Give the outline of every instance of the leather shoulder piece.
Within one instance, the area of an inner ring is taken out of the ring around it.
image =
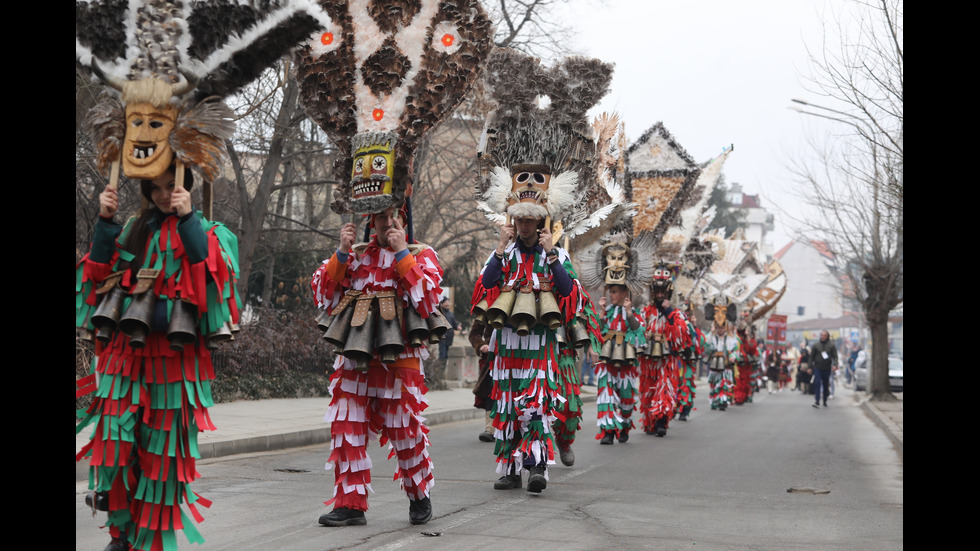
[[[352,246],[351,251],[359,255],[363,254],[370,242],[363,242],[361,243],[357,243]]]
[[[416,256],[425,250],[430,248],[427,244],[421,243],[414,243],[408,245],[409,252],[414,256]]]

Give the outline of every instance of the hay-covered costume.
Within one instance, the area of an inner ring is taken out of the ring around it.
[[[536,466],[541,467],[555,463],[555,443],[551,428],[557,413],[562,410],[564,401],[558,379],[560,353],[555,329],[540,321],[533,324],[526,335],[519,335],[512,324],[506,323],[493,334],[491,345],[494,354],[490,372],[493,378],[491,419],[494,429],[497,472],[503,476]],[[501,260],[492,254],[483,269],[474,291],[473,304],[485,300],[491,309],[503,290],[533,291],[535,295],[552,291],[557,301],[562,323],[568,323],[582,307],[583,294],[567,253],[558,247],[552,248],[558,259],[550,265],[540,245],[530,248],[517,241],[507,247]]]
[[[76,267],[76,326],[83,335],[94,335],[99,341],[93,375],[81,381],[79,393],[94,390],[96,399],[75,431],[94,426],[93,440],[80,455],[91,456],[91,487],[99,493],[88,497],[96,508],[107,506],[112,541],[106,550],[123,551],[130,548],[175,551],[175,531],[181,528],[192,542],[204,541],[191,522],[203,520],[197,506],[208,504],[188,487],[196,478],[197,430],[214,430],[207,413],[214,373],[208,348],[228,340],[238,328],[237,239],[228,229],[191,212],[182,218],[156,213],[124,228],[106,219],[98,221],[91,251]],[[173,169],[175,188],[184,187],[189,168],[204,180],[204,212],[210,212],[210,183],[220,175],[226,141],[234,132],[233,113],[220,99],[240,90],[327,20],[307,1],[236,2],[236,18],[221,3],[166,0],[122,2],[95,0],[76,3],[76,67],[92,74],[110,88],[88,114],[85,122],[98,149],[96,160],[99,170],[110,175],[108,188],[117,189],[120,171],[132,181],[142,180],[144,198],[153,201],[152,183]],[[122,242],[131,248],[147,246],[141,259],[122,249]],[[141,236],[144,228],[149,234],[144,244],[126,240],[128,235]]]
[[[193,492],[190,485],[198,476],[195,463],[200,456],[197,447],[198,430],[215,430],[206,409],[213,404],[209,387],[215,375],[205,337],[228,322],[238,323],[238,298],[235,292],[237,266],[237,239],[225,226],[205,220],[200,214],[192,214],[179,221],[178,216],[157,214],[152,220],[143,268],[160,269],[147,292],[156,296],[153,322],[144,348],[131,348],[130,337],[117,330],[94,358],[94,374],[79,381],[80,392],[95,391],[94,399],[75,431],[91,429],[92,439],[75,458],[90,457],[90,489],[108,494],[108,525],[114,537],[128,535],[129,544],[138,549],[176,549],[176,529],[183,529],[190,542],[204,542],[191,520],[202,521],[198,506],[211,504]],[[96,303],[95,290],[114,272],[124,270],[133,257],[119,246],[134,224],[124,227],[100,217],[91,251],[76,265],[76,315],[79,320],[89,319]],[[199,314],[199,338],[179,351],[172,350],[166,334],[171,311],[176,297],[194,304]],[[122,310],[126,311],[132,300],[128,293],[137,286],[136,270],[126,270],[118,284],[127,294]]]
[[[603,351],[596,366],[597,384],[598,432],[595,439],[606,438],[606,442],[611,444],[614,435],[624,442],[628,439],[629,430],[635,427],[632,421],[632,415],[636,402],[638,367],[637,350],[646,346],[642,316],[637,308],[628,310],[622,306],[610,304],[606,308],[603,324]],[[620,348],[625,351],[619,353]]]
[[[330,386],[332,399],[325,420],[331,424],[331,452],[327,466],[333,468],[335,476],[334,496],[325,504],[362,511],[368,510],[367,493],[371,488],[371,460],[366,451],[368,433],[380,433],[382,445],[389,443],[398,463],[396,476],[411,501],[426,498],[433,483],[432,462],[428,453],[427,429],[420,414],[427,406],[422,361],[429,356],[426,348],[406,346],[394,362],[383,363],[377,350],[367,370],[358,370],[354,360],[338,353]],[[387,295],[397,309],[412,308],[427,319],[436,309],[440,298],[442,274],[435,251],[427,246],[415,246],[413,251],[398,255],[389,248],[380,248],[375,235],[370,242],[356,247],[347,255],[336,253],[315,271],[311,283],[317,304],[335,318],[339,313],[338,305],[356,312],[357,304],[375,302],[355,296],[351,301],[349,292],[362,293],[361,297]]]
[[[643,315],[645,319],[646,333],[650,342],[647,348],[648,352],[653,352],[655,340],[660,342],[660,356],[654,357],[648,354],[641,355],[640,362],[642,396],[641,405],[644,432],[660,436],[664,435],[675,413],[682,366],[682,356],[689,356],[693,342],[689,324],[681,310],[674,308],[658,308],[651,304],[644,308]]]

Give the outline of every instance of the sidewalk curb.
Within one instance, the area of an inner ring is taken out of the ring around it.
[[[284,450],[288,449],[328,443],[331,439],[330,424],[320,428],[279,434],[242,438],[198,445],[201,459],[213,459],[242,454]],[[468,408],[434,412],[428,415],[423,411],[426,425],[430,427],[437,425],[480,418],[484,417],[484,410],[472,407]],[[594,394],[582,395],[583,403],[594,402],[596,398]]]
[[[904,459],[903,442],[903,430],[891,419],[875,405],[875,403],[867,398],[857,398],[860,406],[866,413],[885,433],[893,443],[900,456]]]

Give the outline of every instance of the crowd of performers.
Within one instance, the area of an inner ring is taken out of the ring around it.
[[[326,416],[332,435],[326,466],[335,477],[320,525],[365,525],[373,466],[365,448],[372,437],[390,446],[397,480],[409,501],[409,522],[423,525],[432,518],[433,467],[423,412],[427,406],[424,362],[449,327],[440,310],[443,272],[436,250],[414,239],[412,224],[413,158],[425,134],[454,111],[488,59],[488,87],[499,108],[488,116],[486,139],[480,142],[477,202],[499,225],[499,238],[475,283],[471,309],[478,319],[470,338],[483,366],[477,405],[489,411],[481,440],[494,442],[495,490],[521,489],[540,494],[547,488],[551,464],[574,465],[573,445],[583,422],[579,363],[588,355],[598,378],[598,443],[627,443],[638,425],[646,435],[665,437],[671,419],[687,420],[694,406],[697,361],[709,362],[711,410],[751,402],[758,352],[750,333],[737,332],[731,304],[713,304],[714,330],[704,336],[671,293],[678,266],[663,261],[648,273],[630,270],[630,241],[608,240],[601,253],[602,297],[593,301],[568,249],[567,241],[624,209],[581,200],[612,197],[589,187],[599,185],[603,151],[593,143],[586,114],[608,90],[613,64],[573,57],[550,69],[518,52],[492,51],[492,27],[478,0],[420,0],[419,15],[403,19],[400,10],[361,11],[352,3],[334,6],[329,14],[310,3],[240,3],[255,16],[240,18],[256,29],[235,27],[207,4],[153,0],[134,10],[115,10],[117,21],[82,3],[76,8],[78,61],[118,91],[88,114],[101,170],[114,176],[100,196],[100,210],[90,250],[76,265],[76,328],[97,342],[92,374],[80,380],[77,395],[94,394],[75,431],[90,430],[91,440],[75,457],[90,462],[90,506],[108,512],[109,551],[175,551],[178,529],[193,542],[204,541],[194,526],[208,500],[193,492],[198,431],[211,429],[211,351],[239,329],[237,238],[228,228],[191,208],[190,193],[196,172],[207,188],[219,176],[234,115],[220,99],[244,86],[280,54],[294,47],[295,75],[305,111],[330,137],[338,151],[333,211],[368,223],[362,240],[354,222],[344,223],[329,257],[314,271],[311,286],[324,339],[337,347]],[[192,76],[181,64],[206,50],[186,35],[191,18],[216,33],[253,38],[227,41],[238,50],[196,62],[209,74]],[[139,183],[145,206],[138,215],[119,223],[118,163],[127,178]],[[554,96],[553,109],[538,109],[536,95]],[[567,86],[521,94],[521,86]],[[563,222],[566,246],[558,246]]]

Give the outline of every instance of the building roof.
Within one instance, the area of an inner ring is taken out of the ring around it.
[[[787,330],[823,330],[838,329],[844,327],[855,327],[860,325],[861,317],[858,313],[848,313],[841,317],[829,318],[821,318],[799,321],[788,324]]]

